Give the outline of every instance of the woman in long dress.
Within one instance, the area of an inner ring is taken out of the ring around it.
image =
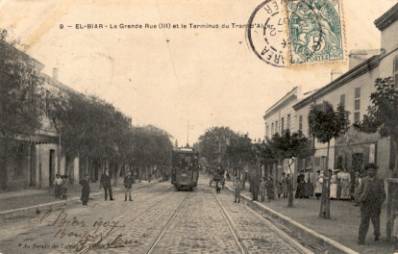
[[[315,188],[314,192],[317,199],[319,199],[321,197],[322,193],[323,175],[319,170],[318,172],[317,170],[318,175],[315,183]]]
[[[330,199],[337,199],[338,180],[337,176],[338,175],[334,172],[331,178],[330,183]]]
[[[350,190],[351,188],[351,177],[349,173],[345,171],[343,171],[338,173],[338,177],[340,184],[341,188],[341,192],[340,199],[347,200],[351,198]]]

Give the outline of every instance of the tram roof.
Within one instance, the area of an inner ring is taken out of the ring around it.
[[[186,153],[194,153],[195,151],[191,148],[176,148],[172,150],[175,152]]]

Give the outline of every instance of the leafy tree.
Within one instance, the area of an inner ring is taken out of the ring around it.
[[[8,176],[7,171],[8,164],[9,150],[12,141],[34,134],[37,129],[41,126],[41,118],[43,111],[42,99],[43,95],[43,88],[42,90],[43,80],[39,75],[39,71],[35,66],[34,61],[24,53],[18,50],[13,46],[6,42],[6,30],[0,30],[0,138],[2,159],[0,165],[0,185],[2,189],[6,189]]]
[[[266,160],[277,161],[282,165],[284,159],[292,159],[293,161],[299,158],[304,158],[309,156],[313,154],[312,142],[305,137],[301,132],[297,132],[291,133],[288,129],[281,134],[283,135],[276,134],[262,146],[265,146],[262,150],[262,157]],[[291,181],[288,190],[288,207],[293,207],[293,170],[291,169],[291,165],[289,162],[289,173]]]
[[[86,159],[86,167],[88,167],[90,162],[96,162],[97,166],[102,167],[113,161],[117,165],[116,172],[120,171],[122,165],[126,163],[129,153],[128,147],[130,139],[128,137],[131,126],[131,119],[127,117],[108,103],[98,98],[92,96],[88,97],[82,94],[70,92],[62,94],[52,94],[48,97],[49,105],[49,116],[52,120],[62,138],[62,146],[65,154],[72,157],[77,156]]]
[[[199,137],[199,151],[201,156],[205,157],[209,164],[214,167],[215,165],[226,163],[226,154],[227,148],[231,140],[236,138],[237,134],[228,127],[214,127],[207,130],[204,134]]]
[[[326,164],[328,168],[329,160],[330,142],[332,138],[336,138],[347,130],[348,122],[347,118],[348,114],[344,109],[344,107],[340,105],[337,112],[334,111],[333,106],[326,101],[320,104],[316,104],[312,105],[308,118],[310,130],[311,132],[318,141],[322,143],[327,143],[327,147]],[[327,180],[323,182],[321,203],[319,216],[325,218],[330,218],[330,197],[329,199],[330,191],[330,170],[326,168],[324,172],[325,180]]]
[[[134,127],[131,133],[133,151],[132,154],[134,162],[134,165],[141,169],[145,169],[145,173],[149,169],[156,167],[156,168],[160,168],[160,173],[165,177],[169,176],[169,172],[171,165],[171,156],[173,145],[170,139],[170,135],[165,131],[156,127],[152,126],[147,126],[143,127]]]
[[[232,167],[241,167],[242,164],[245,164],[253,161],[254,157],[254,155],[252,147],[252,143],[251,139],[246,135],[237,134],[233,135],[232,135],[230,139],[226,150],[225,157],[230,163]]]
[[[363,121],[355,126],[359,128],[362,131],[370,133],[378,132],[383,137],[391,137],[392,146],[396,155],[398,154],[398,91],[394,85],[394,80],[390,77],[386,78],[378,78],[375,82],[376,91],[372,93],[370,97],[371,105],[369,106],[367,114],[363,116]],[[393,174],[394,177],[398,177],[398,156],[395,156],[395,160]]]

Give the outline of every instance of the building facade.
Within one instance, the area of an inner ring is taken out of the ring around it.
[[[0,151],[2,154],[6,154],[7,158],[7,169],[1,169],[7,171],[6,177],[7,190],[14,190],[28,188],[44,188],[52,186],[56,173],[64,174],[72,177],[71,182],[78,182],[79,176],[79,160],[75,158],[68,164],[66,159],[62,152],[60,145],[60,136],[51,120],[49,118],[46,112],[40,116],[41,128],[34,130],[34,135],[26,136],[20,135],[16,137],[10,143],[7,151]],[[13,46],[9,45],[10,49],[20,56],[26,64],[36,72],[44,82],[41,88],[47,93],[65,93],[73,91],[59,82],[54,78],[42,73],[44,65]],[[47,105],[47,101],[41,102]],[[0,143],[2,142],[0,137]]]
[[[398,37],[396,36],[398,32],[398,3],[374,22],[381,32],[381,50],[355,50],[350,55],[350,69],[340,77],[334,80],[311,95],[295,104],[294,108],[296,112],[297,118],[301,118],[308,119],[308,115],[311,109],[311,105],[325,101],[331,103],[336,110],[340,104],[349,112],[349,120],[351,124],[360,122],[370,105],[370,94],[375,91],[375,80],[378,78],[393,77],[398,86]],[[380,177],[385,178],[390,175],[393,164],[393,158],[396,156],[392,153],[390,138],[382,138],[377,133],[373,134],[362,133],[351,127],[347,133],[332,141],[329,156],[329,162],[326,166],[326,159],[327,145],[320,143],[315,140],[314,144],[315,150],[311,166],[313,170],[320,170],[326,168],[344,170],[349,170],[354,172],[363,171],[365,164],[371,162],[377,163],[380,169],[378,173]],[[303,122],[303,133],[308,136],[310,135],[309,131],[308,120]]]

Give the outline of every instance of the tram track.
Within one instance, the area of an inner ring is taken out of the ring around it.
[[[170,188],[167,188],[167,192],[162,193],[160,196],[158,196],[156,200],[152,200],[152,204],[147,207],[143,210],[138,213],[132,220],[127,221],[127,223],[133,223],[137,220],[141,218],[143,216],[149,211],[153,209],[154,207],[158,206],[160,201],[165,200],[164,197],[168,195],[172,195],[172,187],[168,187]],[[91,246],[97,244],[94,242],[80,250],[77,254],[84,254],[91,250],[92,248]],[[124,217],[126,217],[126,215],[129,211],[127,209],[126,211],[121,214],[120,214],[117,216],[112,218],[112,220],[117,221]],[[97,239],[97,243],[101,241],[102,241],[101,237],[100,239]]]
[[[239,238],[236,228],[232,219],[228,212],[224,207],[221,202],[217,197],[217,194],[212,193],[217,203],[221,210],[221,212],[227,223],[230,231],[233,236],[234,239],[242,254],[247,254],[249,253],[247,249],[243,244]]]
[[[273,231],[281,238],[287,243],[300,253],[305,254],[311,254],[315,253],[306,248],[297,241],[287,234],[278,228],[265,218],[263,217],[251,208],[247,206],[247,210],[254,216],[260,220],[261,220]],[[239,237],[237,227],[234,222],[232,218],[227,210],[214,192],[212,192],[222,212],[224,217],[227,222],[231,232],[237,245],[238,245],[242,254],[247,254],[251,252],[246,248],[242,241]]]
[[[188,198],[189,197],[189,193],[187,193],[180,203],[177,206],[173,212],[168,219],[166,223],[162,228],[158,235],[149,248],[146,252],[146,254],[150,254],[153,253],[158,244],[162,239],[166,233],[168,229],[169,229],[172,222],[177,216],[180,210],[180,209]]]

